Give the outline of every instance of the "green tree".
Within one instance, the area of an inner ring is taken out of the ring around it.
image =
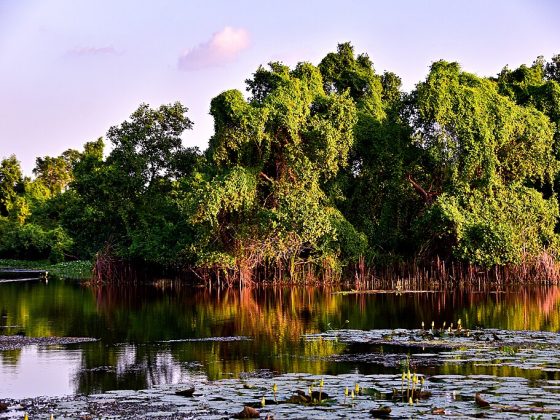
[[[60,156],[56,157],[47,156],[36,158],[36,165],[33,172],[37,179],[42,181],[53,195],[61,193],[68,185],[71,181],[73,176],[72,172],[73,166],[79,157],[79,153],[75,150],[69,149]]]
[[[545,64],[545,75],[548,80],[552,80],[558,82],[556,83],[560,83],[560,54],[557,54],[552,57],[551,61]]]
[[[488,266],[495,264],[516,263],[527,257],[536,256],[557,243],[554,226],[558,211],[555,198],[547,200],[530,184],[551,182],[557,170],[553,152],[554,126],[546,116],[532,107],[520,106],[500,94],[495,82],[461,71],[459,64],[440,61],[433,64],[426,80],[418,85],[415,94],[413,121],[416,130],[413,136],[414,143],[425,155],[425,163],[417,168],[411,180],[426,206],[426,210],[419,219],[418,232],[425,254],[430,255],[452,249],[456,256],[471,262]],[[421,184],[430,185],[431,195],[425,194],[428,189]]]
[[[17,197],[23,190],[23,178],[20,164],[15,155],[11,155],[10,157],[3,159],[0,163],[0,215],[5,217],[9,215],[10,211],[13,207]]]
[[[184,219],[174,198],[180,177],[187,176],[195,169],[200,157],[197,148],[186,149],[182,145],[181,134],[193,124],[186,115],[187,110],[180,102],[153,109],[143,103],[134,113],[129,120],[111,128],[107,135],[114,147],[107,159],[103,159],[103,140],[86,144],[83,152],[74,165],[74,179],[70,185],[70,190],[61,198],[65,208],[62,217],[63,223],[76,240],[76,252],[80,255],[92,255],[108,243],[119,256],[133,260],[164,265],[173,263],[180,251],[190,239],[190,227]]]
[[[552,61],[547,63],[542,57],[538,57],[535,61],[532,66],[521,65],[518,69],[510,70],[506,67],[501,71],[496,80],[498,84],[500,92],[514,100],[518,104],[527,107],[533,107],[547,115],[552,122],[555,123],[554,148],[556,160],[560,160],[560,78],[558,78],[558,73],[559,55],[553,57]],[[552,195],[552,190],[548,184],[535,185],[547,195]],[[553,190],[557,192],[560,185],[560,179],[556,179]]]
[[[65,231],[59,226],[57,221],[44,217],[44,206],[51,194],[40,180],[33,180],[23,177],[19,163],[14,155],[0,163],[0,256],[11,258],[49,258],[55,262],[62,260],[71,247],[72,241]]]
[[[330,194],[335,197],[338,206],[353,225],[359,230],[367,234],[374,255],[402,254],[410,251],[409,231],[410,221],[416,213],[416,205],[405,177],[409,166],[414,157],[414,150],[410,146],[410,130],[403,115],[405,104],[404,96],[401,92],[401,79],[393,73],[387,72],[378,76],[368,55],[363,54],[355,56],[353,48],[348,42],[339,45],[336,53],[330,53],[318,64],[324,79],[325,89],[342,94],[347,91],[357,105],[357,123],[354,129],[354,142],[349,154],[350,165],[340,171],[338,177],[329,187]]]
[[[337,52],[328,54],[322,60],[318,66],[323,78],[325,91],[342,93],[348,91],[349,95],[356,103],[359,110],[368,114],[377,120],[383,119],[385,115],[382,103],[383,89],[381,79],[375,72],[372,62],[366,53],[355,56],[353,48],[350,43],[343,43],[338,45]]]
[[[241,268],[251,270],[268,264],[292,269],[301,261],[336,262],[338,256],[354,258],[364,251],[365,240],[348,224],[323,191],[323,184],[336,176],[341,167],[345,166],[353,139],[353,127],[355,123],[355,106],[347,94],[325,93],[321,75],[317,68],[307,63],[300,63],[292,70],[278,63],[270,63],[268,70],[261,66],[247,83],[251,98],[247,101],[239,91],[226,91],[212,100],[211,109],[215,124],[215,134],[211,139],[207,155],[213,168],[208,172],[194,177],[185,197],[186,206],[200,228],[200,241],[195,249],[199,254],[199,264]],[[353,255],[348,255],[350,249],[341,249],[344,243],[354,244]],[[353,239],[345,241],[343,235],[350,235]]]
[[[111,127],[106,136],[113,145],[113,149],[106,161],[115,168],[115,176],[123,176],[118,180],[121,185],[121,191],[130,198],[147,190],[161,179],[168,180],[174,176],[178,163],[178,156],[182,155],[185,150],[182,144],[181,136],[184,131],[192,128],[193,122],[186,116],[187,108],[178,103],[168,105],[163,105],[156,109],[151,109],[147,104],[142,104],[131,116],[129,121],[125,121],[119,126]]]
[[[556,125],[556,143],[560,142],[559,130],[560,116],[560,77],[558,77],[559,72],[560,55],[553,56],[552,61],[547,63],[542,57],[537,58],[531,67],[523,65],[513,71],[506,67],[501,71],[496,79],[498,84],[500,93],[510,97],[517,103],[524,106],[531,106],[539,110],[548,116]]]

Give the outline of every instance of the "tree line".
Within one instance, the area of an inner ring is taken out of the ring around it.
[[[304,266],[337,272],[356,264],[385,265],[400,261],[428,261],[437,258],[490,267],[536,261],[544,255],[559,258],[558,200],[560,149],[560,55],[511,70],[507,66],[495,77],[482,77],[463,71],[457,62],[434,61],[426,78],[410,92],[403,92],[400,78],[392,72],[376,73],[368,55],[355,53],[350,43],[343,43],[316,66],[305,62],[291,68],[277,61],[258,68],[246,82],[247,94],[230,89],[211,100],[210,112],[214,120],[214,133],[205,152],[182,146],[181,135],[193,126],[184,105],[177,103],[151,108],[143,103],[126,122],[110,128],[105,138],[86,143],[82,151],[68,150],[60,156],[37,158],[33,177],[24,177],[15,155],[0,162],[0,257],[61,260],[96,257],[102,250],[122,260],[164,268],[222,271],[246,276],[283,271],[288,276]]]

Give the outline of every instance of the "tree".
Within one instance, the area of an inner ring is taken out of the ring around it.
[[[358,249],[353,257],[364,251],[364,239],[356,231],[344,224],[344,218],[329,200],[322,189],[325,182],[335,177],[339,170],[347,164],[347,159],[353,140],[352,130],[356,120],[355,106],[347,94],[325,93],[321,75],[317,68],[307,63],[300,63],[292,70],[278,63],[270,63],[268,70],[261,66],[247,83],[251,98],[246,101],[241,92],[233,90],[224,92],[211,101],[211,113],[214,117],[215,131],[206,154],[213,167],[209,173],[197,175],[189,187],[193,194],[186,194],[185,203],[189,203],[194,222],[201,226],[201,241],[197,246],[201,264],[234,267],[244,270],[253,270],[268,264],[292,270],[298,261],[335,261],[349,250],[341,249],[342,235],[353,235],[352,240]]]
[[[532,107],[520,106],[500,94],[495,82],[461,71],[459,64],[440,61],[433,64],[426,81],[418,84],[415,95],[413,123],[416,130],[413,137],[415,143],[425,156],[424,164],[416,169],[414,177],[418,186],[429,184],[434,193],[428,201],[426,195],[421,195],[427,210],[419,217],[418,236],[422,238],[422,250],[429,256],[452,248],[456,256],[470,262],[485,265],[515,263],[544,252],[549,247],[554,248],[557,240],[554,230],[558,209],[555,199],[546,200],[541,193],[530,186],[534,182],[551,182],[558,169],[553,152],[553,125],[546,116]]]
[[[337,179],[329,187],[330,195],[336,197],[336,203],[348,219],[358,230],[366,233],[375,256],[407,252],[410,244],[408,232],[411,220],[416,213],[416,205],[411,196],[405,176],[414,154],[409,142],[410,130],[403,118],[405,102],[400,89],[401,81],[397,74],[386,72],[380,76],[376,74],[372,63],[368,56],[364,54],[355,56],[353,48],[348,42],[339,45],[336,53],[329,53],[319,65],[324,81],[325,89],[340,94],[347,92],[357,105],[357,122],[354,128],[354,141],[349,154],[350,164],[339,173]]]
[[[544,113],[557,125],[556,141],[559,142],[558,131],[558,123],[560,123],[560,80],[559,73],[560,55],[555,55],[551,62],[547,62],[541,57],[537,58],[532,66],[521,65],[518,69],[512,70],[506,67],[501,71],[496,79],[501,93],[509,97],[519,104],[525,106],[532,106]]]
[[[510,70],[506,67],[501,71],[496,80],[498,84],[500,93],[504,94],[514,100],[517,104],[528,107],[534,107],[549,117],[552,122],[556,124],[555,139],[555,147],[554,145],[556,160],[560,159],[560,80],[558,67],[560,62],[560,55],[555,55],[552,59],[552,61],[547,63],[542,57],[537,58],[531,67],[521,65],[518,69]],[[560,185],[560,179],[555,182],[555,191]]]
[[[548,80],[552,80],[558,82],[556,83],[560,83],[560,54],[557,54],[552,57],[551,61],[545,64],[545,75]]]
[[[131,116],[129,121],[125,121],[119,126],[110,127],[107,136],[114,147],[108,158],[108,164],[113,165],[118,174],[124,176],[118,181],[123,182],[128,194],[132,195],[146,191],[160,179],[168,179],[172,178],[177,167],[177,156],[181,155],[185,150],[182,144],[181,136],[184,131],[192,128],[193,122],[186,116],[187,108],[178,102],[170,105],[163,105],[156,109],[152,109],[146,104],[142,104]]]
[[[50,258],[54,263],[62,260],[71,247],[72,241],[58,223],[43,217],[43,209],[50,194],[41,181],[34,181],[23,177],[19,163],[14,155],[0,162],[0,256],[11,258]]]
[[[105,161],[103,157],[103,143],[102,139],[86,144],[83,152],[74,165],[74,177],[69,190],[62,199],[65,203],[62,217],[63,223],[76,239],[76,250],[79,255],[91,256],[109,242],[113,246],[113,251],[123,258],[164,265],[171,264],[179,258],[178,254],[190,240],[190,230],[174,198],[180,177],[187,176],[196,169],[200,156],[197,148],[188,149],[183,147],[181,137],[183,131],[192,127],[192,123],[186,115],[187,109],[179,103],[163,105],[154,110],[144,103],[132,114],[131,119],[111,128],[107,135],[114,147]]]
[[[23,192],[23,178],[20,164],[15,155],[11,155],[10,157],[3,159],[0,163],[0,215],[5,217],[9,215],[10,211],[13,207],[17,196]]]
[[[52,195],[55,195],[60,193],[66,188],[73,178],[72,172],[73,166],[79,157],[79,153],[75,150],[69,148],[61,156],[55,157],[46,156],[42,158],[40,157],[36,159],[36,165],[33,171],[34,175],[47,186]]]
[[[382,119],[384,116],[382,101],[382,87],[381,78],[376,74],[372,63],[367,54],[354,55],[354,50],[350,43],[343,43],[338,45],[337,52],[328,54],[321,62],[319,66],[324,82],[324,88],[326,92],[337,92],[340,94],[348,90],[350,96],[356,103],[359,110],[363,111],[377,119]]]

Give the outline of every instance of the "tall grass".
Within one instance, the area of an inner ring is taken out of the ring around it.
[[[237,268],[227,269],[216,267],[195,268],[191,267],[173,268],[165,270],[168,276],[193,283],[208,286],[231,286],[250,287],[262,284],[294,284],[317,285],[340,284],[358,290],[442,290],[460,287],[475,287],[479,289],[520,284],[560,284],[560,264],[551,254],[543,254],[537,258],[525,258],[521,263],[487,268],[456,261],[447,261],[437,258],[430,262],[412,260],[396,262],[383,265],[368,265],[363,257],[354,264],[338,269],[328,262],[302,261],[294,263],[278,261],[258,264],[255,268],[247,264],[240,264]],[[98,254],[94,263],[93,278],[99,283],[128,283],[150,279],[152,275],[161,274],[161,268],[142,266],[118,259],[111,254],[109,248]]]

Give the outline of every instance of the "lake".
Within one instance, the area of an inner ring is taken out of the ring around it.
[[[164,385],[186,383],[197,377],[204,377],[211,381],[274,377],[297,374],[331,378],[361,375],[399,378],[404,366],[427,378],[478,377],[496,380],[526,380],[522,393],[529,388],[539,394],[545,388],[560,384],[560,287],[517,288],[510,290],[488,291],[465,290],[418,293],[341,293],[337,288],[288,287],[212,289],[188,287],[176,282],[160,279],[148,285],[87,287],[72,281],[51,279],[46,281],[0,283],[0,335],[18,335],[28,337],[95,337],[95,342],[65,345],[30,345],[20,349],[0,351],[0,397],[16,399],[41,396],[53,397],[76,394],[94,394],[108,391],[149,389]],[[472,332],[473,336],[454,337],[460,319],[462,331]],[[560,394],[553,390],[551,400],[552,407],[560,406]],[[453,344],[450,339],[466,341]]]

